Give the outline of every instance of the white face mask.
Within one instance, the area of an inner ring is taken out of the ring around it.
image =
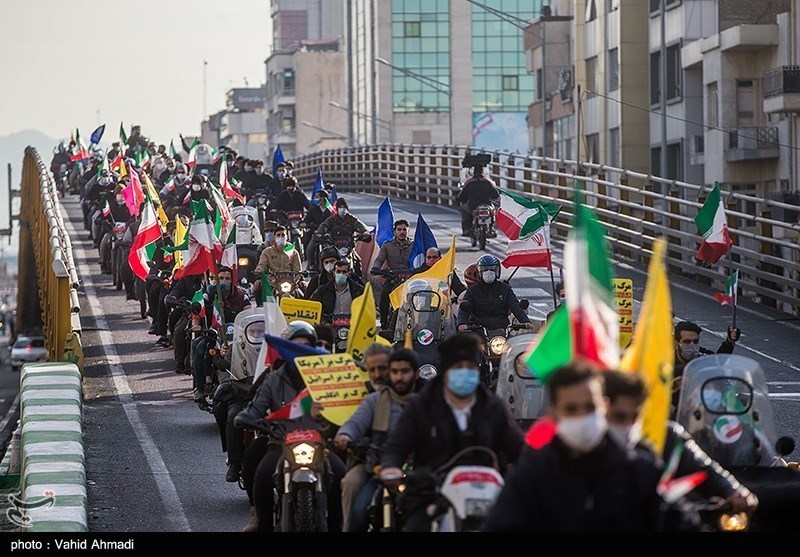
[[[116,198],[117,203],[121,205],[125,203],[125,199],[123,195],[117,195]]]
[[[689,361],[695,358],[700,355],[700,344],[689,344],[687,345],[680,345],[680,348],[679,348],[681,356],[685,361]]]
[[[284,246],[286,242],[286,238],[283,236],[279,237],[275,237],[275,243],[279,246]]]
[[[335,263],[329,263],[331,264],[326,264],[324,267],[327,272],[332,273],[335,265],[333,264]]]
[[[201,186],[198,184],[193,184],[192,186],[192,190],[196,192],[198,192],[201,190]]]
[[[577,417],[563,418],[558,422],[557,433],[561,440],[571,448],[580,452],[589,452],[598,446],[605,434],[608,430],[608,426],[604,410],[598,410],[583,416]]]
[[[492,270],[488,270],[490,271],[485,271],[482,273],[482,277],[483,281],[490,284],[493,283],[496,279],[496,272]]]
[[[611,438],[622,447],[633,448],[641,440],[642,434],[642,424],[641,420],[637,420],[633,425],[629,426],[614,424],[608,424],[608,432]]]
[[[341,217],[345,217],[348,213],[348,209],[343,207],[338,209],[338,213]]]

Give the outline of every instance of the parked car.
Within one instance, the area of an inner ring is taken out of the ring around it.
[[[38,362],[42,362],[46,360],[47,356],[47,350],[44,344],[44,338],[40,336],[31,337],[23,336],[19,336],[11,348],[10,361],[11,361],[12,371],[17,371],[24,363]]]

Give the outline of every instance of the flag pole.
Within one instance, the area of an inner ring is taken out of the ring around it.
[[[507,283],[511,282],[510,281],[516,273],[519,270],[520,266],[517,266],[509,277],[504,281]]]
[[[222,336],[222,344],[227,346],[227,339],[225,319],[224,312],[224,301],[222,296],[222,292],[218,272],[214,275],[216,284],[217,296],[217,301],[218,299],[220,317],[221,327],[220,333]],[[234,287],[233,283],[230,287]],[[213,306],[212,311],[213,313]]]
[[[736,327],[736,307],[738,300],[738,277],[734,282],[733,280],[732,289],[731,303],[732,309],[732,324],[735,329]],[[731,249],[729,249],[727,255],[729,269],[730,277],[732,280],[736,271],[733,266]]]
[[[554,306],[554,311],[558,306],[558,295],[556,291],[556,288],[554,275],[552,261],[552,251],[550,243],[549,233],[545,235],[547,244],[548,256],[548,266],[550,273],[552,291]],[[549,230],[550,223],[548,220],[547,226]],[[563,276],[562,278],[562,284],[563,282]]]

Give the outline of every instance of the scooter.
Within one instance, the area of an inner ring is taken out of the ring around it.
[[[494,230],[495,216],[495,209],[493,205],[486,204],[482,204],[477,206],[473,213],[473,219],[471,243],[472,247],[478,246],[481,251],[485,250],[487,238],[496,237]]]

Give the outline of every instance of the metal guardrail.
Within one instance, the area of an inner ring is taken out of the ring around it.
[[[587,201],[604,224],[616,258],[647,264],[652,253],[652,243],[659,236],[668,241],[667,259],[672,272],[679,272],[703,283],[722,290],[730,265],[739,269],[742,295],[774,308],[800,316],[800,206],[732,191],[722,191],[730,234],[734,243],[730,256],[712,268],[701,265],[694,257],[701,240],[693,220],[707,195],[708,187],[598,164],[504,152],[492,152],[493,158],[490,174],[498,186],[514,190],[528,198],[561,203],[564,207],[554,225],[553,237],[565,238],[572,221],[571,194],[575,180],[582,181]],[[346,147],[316,152],[296,159],[294,174],[302,184],[313,184],[318,168],[322,168],[326,182],[334,182],[339,192],[358,191],[447,206],[455,205],[461,177],[461,161],[466,152],[485,151],[464,146],[395,144]]]
[[[48,354],[48,362],[68,361],[74,363],[82,370],[83,355],[80,339],[81,328],[79,315],[80,305],[77,292],[79,280],[72,250],[71,240],[65,226],[53,176],[35,149],[29,146],[25,151],[20,192],[22,199],[20,211],[20,235],[18,297],[18,330],[31,329],[40,323]],[[35,304],[29,302],[37,298],[41,316],[34,315]]]
[[[800,93],[800,65],[785,65],[770,70],[763,75],[763,97],[768,98],[777,95],[795,93]]]

